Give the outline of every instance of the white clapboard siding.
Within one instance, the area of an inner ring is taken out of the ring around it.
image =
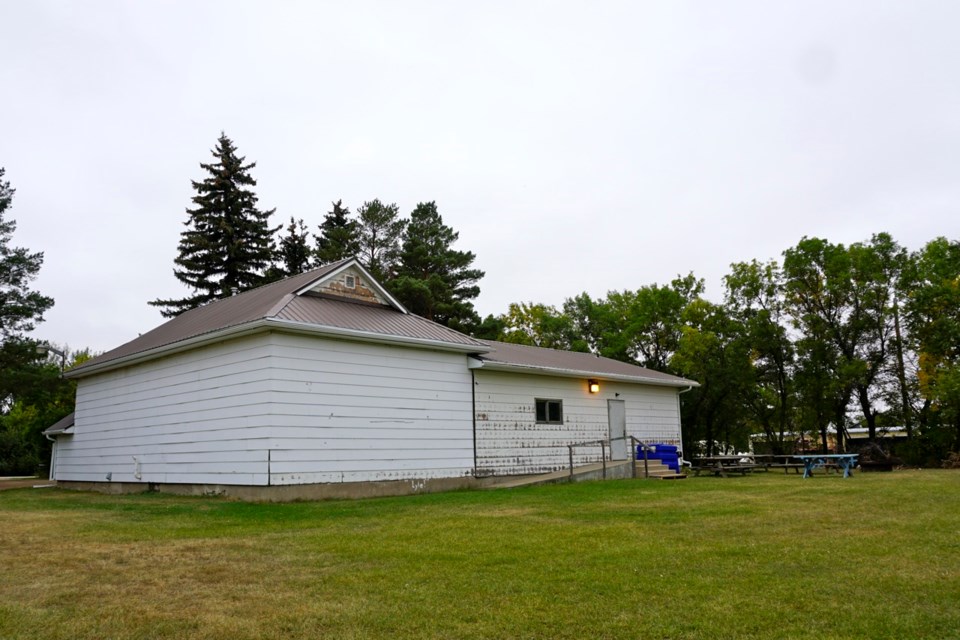
[[[268,484],[269,420],[273,390],[269,372],[272,355],[268,333],[225,342],[81,379],[78,384],[74,435],[59,438],[56,475],[62,480],[120,482]]]
[[[274,335],[274,382],[271,451],[271,484],[368,481],[455,477],[473,473],[473,447],[470,376],[465,355],[387,345],[318,339],[294,334]]]
[[[455,477],[473,473],[473,444],[470,374],[463,354],[345,341],[282,333],[268,333],[230,341],[79,380],[75,434],[58,440],[56,475],[61,480],[131,482],[243,484],[255,485]]]
[[[680,443],[680,419],[676,388],[602,381],[600,394],[589,394],[585,379],[568,378],[478,370],[475,374],[475,400],[477,472],[480,476],[542,473],[565,468],[569,463],[568,445],[591,440],[606,440],[609,436],[607,399],[625,401],[627,434],[646,442]],[[535,418],[535,399],[558,399],[563,401],[563,424],[537,424]],[[575,448],[574,464],[585,464],[599,460],[600,447]]]

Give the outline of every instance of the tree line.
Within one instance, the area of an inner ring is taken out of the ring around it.
[[[260,210],[251,170],[257,165],[238,155],[236,145],[222,133],[213,152],[215,162],[200,164],[208,174],[203,180],[191,182],[195,191],[181,237],[173,275],[193,291],[185,298],[150,301],[168,318],[208,302],[354,256],[411,312],[448,326],[470,333],[480,322],[472,302],[481,292],[477,283],[485,273],[473,267],[474,253],[453,248],[460,235],[445,223],[434,201],[419,203],[406,219],[401,216],[398,205],[373,198],[358,207],[355,215],[338,199],[313,232],[303,219],[292,218],[278,237],[281,227],[270,227],[269,219],[275,210]]]
[[[825,448],[829,434],[842,449],[849,427],[863,426],[873,441],[881,428],[902,425],[911,441],[901,454],[910,461],[929,464],[950,450],[960,450],[960,243],[939,237],[910,253],[885,232],[849,246],[806,237],[776,260],[734,263],[725,277],[723,301],[716,303],[704,298],[704,282],[690,273],[664,285],[654,284],[594,297],[585,292],[566,300],[560,307],[530,302],[511,303],[505,313],[480,319],[473,305],[484,272],[473,267],[474,253],[455,249],[459,234],[444,223],[435,201],[420,202],[405,219],[396,204],[370,199],[352,211],[339,199],[315,226],[292,216],[286,226],[270,226],[275,210],[260,209],[252,168],[225,133],[220,135],[210,163],[200,163],[206,176],[192,183],[194,191],[174,262],[174,276],[190,290],[186,297],[150,301],[165,317],[354,255],[409,311],[476,337],[560,349],[586,351],[695,380],[701,384],[680,396],[686,453],[711,452],[719,445],[745,449],[752,434],[760,434],[774,452],[785,452],[798,434],[811,434]],[[0,473],[22,473],[50,456],[42,430],[73,409],[75,384],[60,377],[60,369],[90,357],[88,350],[72,353],[64,347],[62,359],[40,354],[28,335],[55,301],[29,288],[42,264],[43,254],[10,245],[15,223],[4,218],[15,193],[0,171]]]
[[[699,381],[700,385],[682,396],[685,451],[710,453],[719,444],[746,450],[751,434],[760,434],[774,452],[785,452],[799,434],[812,434],[825,449],[829,432],[842,450],[850,427],[865,427],[872,442],[881,428],[901,426],[911,442],[899,453],[910,462],[933,464],[947,451],[960,449],[960,243],[940,237],[930,241],[918,251],[908,252],[886,232],[847,246],[807,236],[783,253],[782,260],[733,263],[724,279],[724,300],[717,304],[703,298],[704,282],[690,274],[665,286],[649,285],[634,291],[613,291],[598,299],[584,293],[566,300],[561,308],[531,303],[512,304],[500,318],[499,340],[591,352]]]
[[[42,436],[42,431],[73,410],[75,398],[75,383],[63,380],[60,368],[81,362],[89,357],[89,351],[72,352],[66,347],[54,347],[62,356],[52,351],[40,352],[41,344],[28,336],[54,303],[53,299],[33,289],[32,285],[42,265],[43,253],[12,245],[17,223],[6,215],[12,206],[15,190],[5,178],[5,169],[0,166],[0,475],[31,475],[49,459],[49,442]]]

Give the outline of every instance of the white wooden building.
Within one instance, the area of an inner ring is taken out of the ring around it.
[[[696,383],[592,355],[480,341],[409,313],[352,258],[188,311],[157,328],[66,373],[78,382],[76,414],[47,431],[55,439],[51,476],[65,486],[142,490],[147,487],[241,495],[240,487],[345,487],[341,494],[400,493],[470,485],[478,477],[549,472],[567,465],[567,443],[613,438],[622,445],[625,433],[647,441],[680,443],[678,393]]]

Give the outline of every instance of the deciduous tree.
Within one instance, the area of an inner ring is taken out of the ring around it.
[[[750,348],[744,337],[743,327],[725,308],[702,299],[695,299],[688,304],[683,312],[682,334],[675,353],[671,357],[670,367],[678,373],[701,384],[684,396],[684,421],[688,428],[684,433],[686,444],[685,450],[692,451],[696,449],[695,442],[704,441],[707,455],[714,455],[714,442],[730,443],[738,450],[745,450],[749,445],[749,434],[743,400],[748,394],[754,382],[749,360]]]
[[[566,315],[550,305],[520,302],[510,304],[507,312],[503,317],[504,327],[499,339],[506,342],[563,350],[588,351],[586,343],[576,333],[572,320]]]
[[[688,304],[699,297],[703,291],[703,281],[690,274],[673,280],[669,286],[651,285],[642,287],[636,291],[609,292],[606,299],[593,300],[585,293],[564,302],[564,311],[571,319],[578,334],[586,341],[591,351],[604,356],[661,371],[670,371],[669,362],[678,345],[682,328],[681,315]]]
[[[941,237],[930,242],[914,255],[905,277],[905,285],[912,293],[906,304],[907,324],[916,341],[919,354],[919,389],[927,404],[938,420],[954,429],[953,449],[960,452],[960,243]]]
[[[793,430],[795,349],[788,333],[789,319],[786,312],[782,272],[776,260],[764,263],[754,261],[731,264],[731,272],[724,279],[726,289],[725,302],[730,314],[742,324],[744,339],[750,347],[754,383],[752,387],[745,390],[744,405],[766,437],[772,451],[779,454],[785,453],[788,434]]]

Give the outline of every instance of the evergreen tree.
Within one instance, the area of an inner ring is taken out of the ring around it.
[[[10,340],[21,339],[24,334],[32,330],[36,323],[43,320],[43,313],[54,305],[54,300],[28,288],[30,283],[36,278],[42,265],[43,259],[43,252],[29,253],[27,249],[10,246],[12,235],[16,228],[15,220],[5,220],[5,215],[12,202],[15,191],[8,182],[3,180],[5,169],[0,167],[0,341],[5,344]]]
[[[265,281],[265,274],[275,255],[273,235],[281,227],[269,228],[269,219],[275,210],[263,211],[257,208],[258,199],[252,189],[257,184],[249,172],[257,163],[244,164],[246,158],[237,156],[235,144],[222,132],[212,153],[217,162],[200,165],[209,175],[201,181],[191,181],[196,194],[192,199],[195,207],[188,210],[187,231],[182,231],[174,271],[175,277],[193,290],[192,295],[178,300],[153,300],[149,304],[160,308],[164,317],[172,317],[213,300],[258,286]]]
[[[470,268],[475,258],[473,252],[456,250],[451,248],[460,235],[444,224],[435,202],[419,203],[412,213],[405,233],[395,278],[387,286],[410,311],[426,318],[457,329],[467,329],[480,323],[471,301],[479,295],[480,290],[476,283],[485,273],[477,269]]]
[[[358,230],[358,257],[360,261],[378,281],[385,283],[393,277],[396,264],[399,258],[401,241],[407,222],[399,217],[399,207],[395,204],[385,205],[378,198],[363,204],[358,210],[359,225]]]
[[[310,268],[311,250],[307,242],[308,230],[302,219],[296,220],[292,216],[286,230],[286,235],[280,238],[278,254],[278,264],[268,271],[268,280],[273,281],[302,273]]]
[[[322,234],[315,237],[317,243],[316,250],[316,262],[317,266],[333,263],[359,254],[358,225],[356,221],[349,218],[350,212],[348,208],[342,206],[342,199],[332,203],[333,209],[325,215],[324,222],[318,226]]]
[[[4,179],[5,169],[0,168],[0,475],[33,473],[44,452],[38,450],[39,432],[28,432],[11,425],[11,413],[24,398],[46,388],[51,376],[42,377],[45,370],[38,362],[41,358],[37,352],[37,343],[25,337],[43,318],[43,314],[54,305],[53,299],[30,289],[30,284],[38,274],[43,262],[43,252],[30,253],[26,248],[10,246],[16,222],[5,217],[11,205],[15,191]],[[59,378],[55,375],[51,378],[56,382]]]

